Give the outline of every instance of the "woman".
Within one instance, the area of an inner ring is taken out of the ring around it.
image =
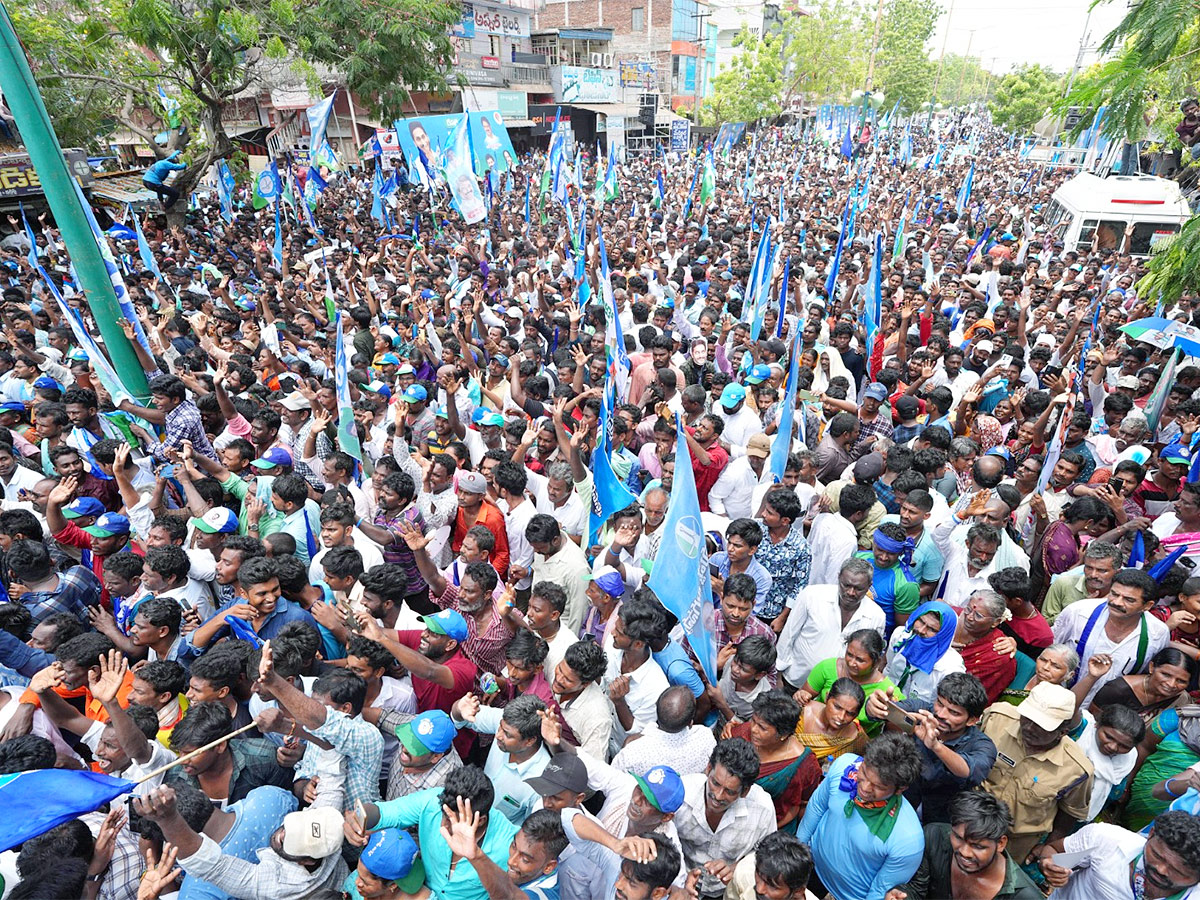
[[[827,699],[823,702],[814,698],[804,707],[795,735],[800,744],[810,749],[818,761],[831,760],[846,752],[862,753],[868,738],[856,720],[865,705],[865,694],[862,688],[849,678],[838,678],[830,688]]]
[[[1094,497],[1082,497],[1067,505],[1063,511],[1061,518],[1049,525],[1042,538],[1040,547],[1033,554],[1030,570],[1035,592],[1035,605],[1040,606],[1048,590],[1053,575],[1060,574],[1080,565],[1082,557],[1082,545],[1080,535],[1087,532],[1094,537],[1105,532],[1111,512],[1106,504]]]
[[[1074,675],[1079,665],[1079,658],[1075,649],[1068,643],[1053,644],[1042,651],[1035,660],[1035,673],[1022,689],[1010,689],[1003,692],[1002,699],[1013,704],[1019,704],[1036,684],[1043,682],[1066,686]]]
[[[934,703],[938,684],[945,675],[957,671],[966,671],[962,656],[951,646],[957,629],[957,616],[950,606],[940,601],[930,601],[916,607],[906,625],[898,626],[893,632],[889,647],[888,662],[883,671],[908,698]]]
[[[1165,622],[1171,630],[1170,637],[1172,644],[1194,659],[1200,658],[1200,578],[1193,577],[1187,579],[1180,588],[1175,602],[1168,606],[1157,606],[1150,610],[1151,614]]]
[[[1176,778],[1175,785],[1186,781],[1186,774],[1177,779],[1188,767],[1200,762],[1200,706],[1166,709],[1153,721],[1139,749],[1139,756],[1146,759],[1137,773],[1130,788],[1130,799],[1125,812],[1125,826],[1131,830],[1140,830],[1167,807],[1169,798],[1155,795],[1155,789],[1168,779]],[[1176,794],[1184,788],[1176,787]]]
[[[883,673],[885,658],[885,647],[882,637],[873,629],[862,629],[850,634],[843,657],[834,657],[823,661],[814,668],[805,685],[793,696],[803,707],[815,698],[825,701],[833,684],[840,678],[850,678],[863,689],[865,697],[869,698],[877,690],[896,687]],[[884,723],[867,718],[865,706],[859,715],[859,722],[869,736],[874,736],[881,731]],[[904,695],[898,689],[893,694],[897,700],[904,699]]]
[[[758,753],[761,765],[757,784],[770,794],[775,806],[778,830],[794,833],[809,798],[821,781],[822,773],[817,757],[797,740],[796,734],[802,712],[800,705],[782,689],[775,689],[759,696],[753,703],[753,714],[750,721],[727,726],[722,737],[739,737],[748,740]]]
[[[966,671],[979,679],[983,685],[990,703],[995,702],[1016,677],[1015,640],[1001,632],[998,626],[1006,620],[1008,613],[1007,604],[999,593],[989,590],[979,590],[970,595],[965,608],[960,611],[957,626],[951,646],[960,653]]]
[[[993,415],[981,414],[976,416],[971,424],[970,435],[980,445],[980,455],[986,454],[997,446],[1002,446],[1004,434],[1004,429],[1000,420]],[[1008,400],[1000,401],[1007,405]]]
[[[1195,559],[1200,557],[1200,483],[1190,483],[1184,485],[1175,502],[1172,511],[1165,512],[1156,519],[1151,528],[1152,532],[1160,539],[1162,547],[1168,553],[1180,547],[1186,547],[1185,556]]]
[[[1183,697],[1197,669],[1197,661],[1178,648],[1166,647],[1158,652],[1151,660],[1146,674],[1123,675],[1108,682],[1097,692],[1089,709],[1095,716],[1110,705],[1122,705],[1135,711],[1148,723],[1162,711],[1174,705]]]

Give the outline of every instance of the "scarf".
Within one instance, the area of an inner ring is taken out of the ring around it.
[[[920,605],[909,616],[906,635],[897,642],[894,652],[903,654],[908,665],[930,675],[937,662],[950,648],[957,626],[957,616],[950,606],[941,601],[933,600]],[[921,616],[931,612],[939,614],[941,618],[941,626],[937,634],[932,637],[922,637],[914,633],[911,628]]]
[[[855,763],[844,771],[839,782],[839,790],[850,795],[844,806],[845,817],[849,818],[856,813],[860,816],[871,834],[885,843],[888,839],[898,820],[898,813],[903,797],[896,793],[886,800],[869,802],[860,800],[857,796],[857,779],[862,760],[861,756],[856,759]]]
[[[172,728],[179,720],[182,712],[180,695],[178,695],[161,708],[156,711],[160,730]]]
[[[872,540],[884,552],[899,554],[899,564],[907,580],[913,582],[917,581],[912,572],[911,567],[912,558],[915,547],[915,541],[910,537],[906,537],[904,541],[894,540],[878,528],[873,532]]]

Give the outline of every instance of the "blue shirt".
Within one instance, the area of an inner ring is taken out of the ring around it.
[[[426,883],[435,895],[462,900],[487,900],[488,896],[472,865],[460,860],[451,874],[452,853],[440,833],[443,815],[440,802],[442,787],[436,787],[378,804],[380,815],[379,828],[397,827],[410,828],[416,825],[426,873]],[[502,869],[507,869],[509,849],[519,827],[503,815],[494,812],[489,816],[487,830],[479,846],[484,854]]]
[[[886,843],[873,835],[860,815],[845,815],[845,804],[852,797],[840,788],[841,775],[860,758],[853,754],[843,754],[834,761],[822,782],[810,799],[797,831],[797,838],[811,847],[816,871],[820,879],[835,897],[857,900],[882,900],[891,888],[907,883],[916,872],[923,858],[924,836],[921,823],[908,801],[903,799],[897,812],[899,817]]]
[[[944,560],[933,539],[929,528],[926,524],[923,534],[914,549],[910,566],[913,576],[919,584],[926,583],[935,583],[940,580],[944,567]],[[883,517],[882,522],[899,524],[899,515],[888,515]]]
[[[698,698],[704,694],[705,690],[704,684],[692,664],[689,656],[681,646],[673,641],[669,641],[663,650],[652,653],[653,659],[663,671],[671,685],[685,685],[691,690],[694,696]]]
[[[309,612],[298,605],[280,597],[273,612],[269,615],[257,633],[263,641],[274,639],[283,627],[293,621],[303,621],[315,626],[317,624]],[[192,645],[189,634],[186,646],[181,646],[180,662],[188,662],[202,652]],[[233,636],[229,625],[224,625],[214,636],[209,646],[219,638]],[[221,608],[216,615],[219,615],[231,606],[244,602],[241,598],[236,598],[233,602]]]
[[[298,803],[293,794],[282,788],[268,785],[252,789],[245,798],[230,805],[228,811],[237,816],[234,824],[219,845],[223,854],[254,863],[258,862],[257,851],[268,846],[273,833],[279,828],[285,816],[297,809]],[[179,900],[224,900],[229,896],[210,882],[186,874],[179,892]]]

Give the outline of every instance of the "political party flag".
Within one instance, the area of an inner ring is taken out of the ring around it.
[[[75,818],[95,810],[134,788],[133,782],[85,770],[59,769],[42,769],[0,776],[0,805],[5,814],[0,820],[0,851],[8,850]]]
[[[663,176],[663,172],[660,168],[656,173],[655,184],[655,191],[653,203],[655,209],[660,209],[663,204],[665,196],[665,189]]]
[[[596,545],[601,529],[610,516],[637,502],[637,498],[616,475],[611,463],[611,427],[610,390],[601,393],[601,408],[597,426],[597,443],[591,460],[593,481],[592,506],[589,519],[589,545]]]
[[[308,170],[303,193],[306,205],[311,209],[315,209],[320,196],[326,189],[328,184],[316,167],[310,166]]]
[[[692,205],[692,199],[695,192],[696,185],[700,172],[699,168],[696,168],[693,173],[693,177],[688,192],[683,212],[683,217],[685,220],[689,217]]]
[[[27,239],[30,243],[30,249],[27,255],[27,258],[31,266],[35,269],[39,266],[38,257],[38,245],[36,240],[36,236],[27,219],[23,204],[19,203],[21,216]]]
[[[900,215],[892,250],[892,257],[893,261],[899,260],[904,255],[905,235],[905,223],[908,218],[909,212],[906,198],[905,205]]]
[[[717,684],[713,602],[704,529],[687,439],[680,418],[676,413],[676,471],[660,545],[648,583],[664,607],[676,617],[710,684]]]
[[[801,354],[801,345],[802,329],[798,328],[793,338],[789,356],[789,368],[785,392],[785,397],[776,434],[772,442],[768,464],[774,483],[781,482],[791,448],[795,411],[795,396],[797,387],[799,358]],[[801,409],[801,422],[805,412]]]
[[[1186,481],[1188,483],[1195,483],[1200,482],[1200,449],[1196,449],[1193,453],[1192,459]]]
[[[975,168],[973,161],[956,198],[956,211],[961,216],[967,209],[972,188]]]
[[[1142,533],[1139,529],[1135,534],[1130,554],[1126,566],[1128,568],[1142,568],[1146,560],[1144,538]]]
[[[229,224],[233,221],[232,192],[234,185],[233,177],[229,170],[226,162],[222,160],[217,163],[216,170],[216,183],[220,206],[220,212],[223,219]]]
[[[608,155],[607,168],[604,180],[604,200],[611,202],[619,197],[619,186],[616,168],[615,155],[611,150]]]
[[[157,86],[157,91],[164,110],[167,124],[170,129],[175,129],[179,127],[181,123],[180,105],[178,101],[166,94],[161,86]]]
[[[707,149],[700,191],[700,203],[705,204],[715,194],[716,180],[716,174],[711,142]],[[780,191],[781,218],[783,217],[782,206],[782,185]]]
[[[261,210],[278,198],[282,192],[278,169],[276,162],[272,161],[255,177],[252,205],[255,210]]]
[[[851,128],[851,121],[847,116],[846,129],[842,142],[840,150],[842,156],[848,159],[853,156],[853,142]]]
[[[790,254],[786,259],[782,276],[779,294],[779,313],[776,328],[776,339],[780,338],[782,335],[783,326],[788,305],[788,292],[790,272]]]
[[[261,648],[265,643],[248,621],[237,616],[227,615],[225,621],[236,640],[245,641],[255,648]]]
[[[826,294],[830,302],[834,302],[834,287],[836,286],[839,268],[851,215],[851,206],[852,198],[849,198],[844,213],[832,264],[826,282]]]
[[[600,220],[596,219],[596,229],[601,269],[600,283],[606,323],[605,339],[607,366],[606,393],[609,397],[610,408],[615,408],[617,404],[625,402],[627,396],[632,366],[626,351],[618,310],[616,306],[611,281],[610,269]]]
[[[309,145],[313,162],[317,159],[317,155],[322,149],[326,141],[326,131],[336,93],[336,89],[333,94],[307,109],[306,114],[309,125],[310,135]]]
[[[282,203],[280,197],[275,200],[275,229],[272,253],[275,264],[277,268],[282,269],[283,260],[282,253],[282,235],[281,212]]]
[[[465,111],[458,121],[450,137],[451,152],[447,152],[447,167],[444,171],[453,197],[466,223],[473,224],[484,219],[486,215],[484,200],[476,182],[469,130],[468,116]]]
[[[384,226],[388,223],[383,211],[382,195],[383,179],[381,169],[377,166],[374,173],[372,181],[372,199],[371,216]]]
[[[1147,422],[1149,426],[1149,435],[1153,438],[1156,433],[1161,415],[1170,391],[1175,382],[1175,374],[1179,353],[1172,349],[1170,359],[1144,408]]]
[[[67,305],[57,287],[43,268],[39,266],[37,270],[44,283],[57,304],[61,315],[71,329],[77,345],[86,353],[89,362],[103,386],[117,406],[124,399],[135,399],[125,387],[108,360],[82,322],[77,312]]]
[[[530,200],[531,176],[526,176],[526,186],[524,208],[524,220],[527,225],[530,223]]]
[[[155,275],[156,279],[163,280],[158,264],[142,230],[138,217],[130,211],[134,225],[139,254],[144,267]]]
[[[1165,557],[1149,569],[1147,573],[1157,581],[1162,581],[1180,559],[1185,555],[1189,553],[1192,545],[1188,544],[1182,544],[1174,549]]]
[[[335,317],[336,328],[335,363],[335,388],[338,404],[337,438],[340,449],[356,460],[361,472],[362,452],[348,385],[348,357],[340,310]]]

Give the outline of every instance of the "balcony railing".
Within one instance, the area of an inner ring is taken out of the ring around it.
[[[512,64],[506,63],[501,66],[502,74],[507,83],[550,85],[550,66],[544,65]]]

